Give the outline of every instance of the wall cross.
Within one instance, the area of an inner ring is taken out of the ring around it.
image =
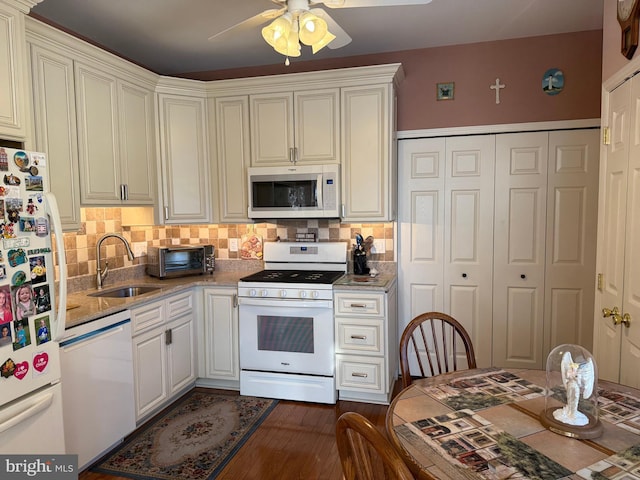
[[[500,84],[500,82],[499,78],[496,78],[496,80],[495,84],[491,85],[490,88],[495,90],[496,98],[496,104],[500,104],[500,90],[506,86],[505,84]]]

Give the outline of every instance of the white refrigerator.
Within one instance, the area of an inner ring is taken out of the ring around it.
[[[3,454],[65,454],[61,385],[60,351],[58,341],[64,333],[66,309],[66,263],[62,231],[55,199],[48,189],[47,159],[45,154],[0,147],[0,446]],[[58,270],[57,285],[55,275],[56,266]]]

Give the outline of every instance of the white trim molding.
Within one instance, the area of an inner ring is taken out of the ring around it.
[[[533,131],[543,131],[572,129],[597,128],[601,126],[601,118],[596,118],[592,119],[559,121],[505,124],[442,128],[414,130],[397,131],[397,139],[425,138],[426,137],[441,137],[465,135],[507,133]]]

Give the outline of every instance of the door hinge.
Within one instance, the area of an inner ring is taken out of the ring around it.
[[[597,276],[597,288],[599,291],[603,291],[603,275],[602,273],[598,273]]]
[[[610,128],[608,127],[604,127],[603,130],[603,145],[610,145],[611,140],[610,137]]]

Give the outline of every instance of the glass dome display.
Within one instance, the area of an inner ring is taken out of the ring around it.
[[[589,351],[579,345],[569,344],[563,344],[553,349],[547,357],[546,370],[546,384],[544,410],[540,414],[541,423],[550,430],[556,433],[575,438],[596,438],[602,433],[602,426],[599,420],[598,403],[597,367],[594,359]]]

